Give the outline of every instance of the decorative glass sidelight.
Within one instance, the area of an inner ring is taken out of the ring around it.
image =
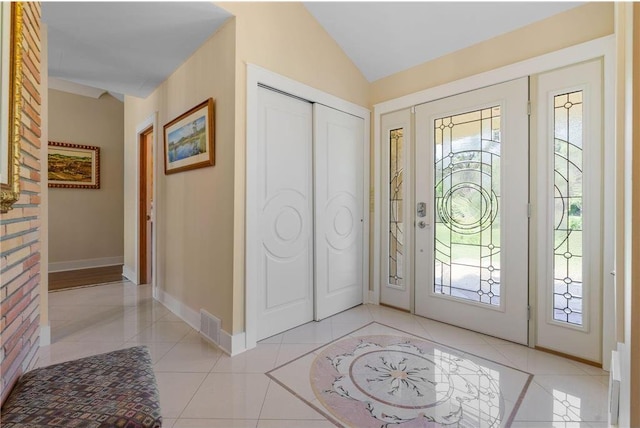
[[[434,131],[435,251],[434,292],[499,307],[501,294],[500,265],[500,245],[501,241],[499,205],[500,201],[501,107],[496,106],[484,109],[436,119],[434,123]]]
[[[553,320],[582,326],[583,300],[582,276],[583,266],[583,207],[583,128],[583,91],[577,91],[554,96],[554,103],[554,230],[554,255],[553,270],[554,274],[553,295]]]
[[[403,128],[391,130],[389,134],[390,153],[389,160],[389,273],[389,284],[397,286],[403,286],[403,247],[404,243],[403,206],[403,183],[404,149]]]

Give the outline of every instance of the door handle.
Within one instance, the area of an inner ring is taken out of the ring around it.
[[[419,228],[424,229],[426,226],[426,222],[421,220],[417,223]]]

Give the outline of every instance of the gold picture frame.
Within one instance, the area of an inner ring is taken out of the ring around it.
[[[53,188],[71,188],[100,189],[100,148],[101,147],[49,141],[48,146],[48,187]]]
[[[21,96],[22,88],[22,47],[23,5],[19,2],[0,2],[0,18],[2,22],[0,37],[0,95],[0,188],[1,195],[0,202],[0,212],[7,212],[20,197],[20,133],[22,102]]]
[[[214,165],[214,137],[215,133],[214,114],[214,100],[210,98],[203,102],[164,125],[164,142],[165,174],[169,174]]]

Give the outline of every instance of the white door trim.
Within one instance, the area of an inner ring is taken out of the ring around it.
[[[153,165],[154,169],[153,174],[153,202],[154,208],[152,214],[153,216],[152,221],[154,225],[152,229],[152,287],[153,297],[157,299],[156,281],[157,275],[157,218],[156,216],[158,203],[157,180],[158,174],[163,174],[162,170],[158,168],[159,163],[158,160],[158,112],[156,111],[136,126],[135,185],[135,208],[134,237],[135,235],[134,250],[135,257],[134,266],[134,271],[126,277],[136,284],[140,284],[140,277],[139,254],[140,249],[139,234],[139,230],[140,206],[139,202],[140,194],[140,164],[142,155],[140,152],[140,138],[143,132],[150,127],[152,127],[153,141]]]
[[[259,212],[256,203],[257,168],[258,128],[258,86],[262,85],[316,103],[360,117],[364,120],[364,147],[370,147],[370,110],[263,68],[252,64],[247,64],[246,111],[246,174],[245,251],[245,326],[246,350],[256,346],[258,305],[257,296],[257,274],[256,269],[259,251],[256,241],[248,238],[256,235],[259,225]],[[365,207],[369,207],[369,180],[370,150],[364,150],[363,190],[364,189]],[[366,255],[363,259],[363,302],[369,302],[369,259]],[[364,209],[363,249],[368,255],[369,243],[369,209]]]
[[[383,114],[476,89],[601,57],[604,64],[603,76],[604,92],[603,96],[604,106],[604,147],[614,147],[615,67],[615,35],[610,35],[546,54],[411,94],[376,104],[373,113],[374,126],[373,155],[374,181],[377,185],[374,190],[373,264],[372,293],[376,299],[380,292],[381,276],[381,217],[382,201],[381,197],[382,179],[380,122]],[[603,242],[604,257],[603,266],[603,356],[611,355],[611,351],[615,349],[615,331],[614,278],[608,273],[614,269],[613,242],[615,203],[613,171],[615,171],[615,154],[611,151],[605,151],[604,182],[605,205],[603,214],[604,236],[611,237]],[[603,360],[603,369],[608,370],[610,362],[606,356]]]

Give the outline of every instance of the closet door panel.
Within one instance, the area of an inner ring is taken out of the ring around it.
[[[362,281],[363,255],[363,192],[364,120],[322,105],[314,104],[315,210],[315,271],[316,321],[362,303],[363,287]]]
[[[259,240],[258,287],[258,323],[257,340],[262,339],[313,320],[313,217],[312,158],[312,104],[263,88],[259,88],[259,105],[258,168],[257,175],[259,180],[258,193]]]

